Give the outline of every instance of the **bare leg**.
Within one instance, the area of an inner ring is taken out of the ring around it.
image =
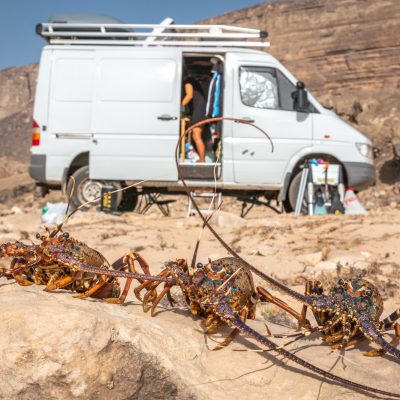
[[[202,127],[198,127],[193,129],[193,133],[192,136],[194,141],[196,145],[197,151],[199,155],[199,162],[204,162],[205,160],[205,145],[202,138]]]

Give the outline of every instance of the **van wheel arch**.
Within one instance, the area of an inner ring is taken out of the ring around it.
[[[343,177],[344,181],[346,185],[347,179],[347,175],[346,170],[342,162],[341,162],[335,157],[331,155],[327,154],[322,154],[311,154],[306,156],[302,158],[298,161],[293,169],[291,174],[291,178],[287,189],[285,198],[282,203],[284,208],[286,212],[290,212],[294,211],[296,200],[300,182],[301,174],[301,167],[307,159],[320,158],[331,163],[338,164],[342,165]]]

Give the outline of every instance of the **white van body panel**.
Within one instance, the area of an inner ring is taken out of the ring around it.
[[[73,160],[85,154],[89,155],[90,178],[100,180],[148,180],[165,182],[165,187],[178,181],[174,158],[175,147],[180,130],[180,109],[183,54],[223,54],[224,61],[223,113],[225,117],[250,118],[271,136],[274,146],[272,153],[270,143],[261,132],[251,127],[225,120],[222,127],[223,152],[222,172],[217,186],[224,188],[279,190],[287,184],[287,178],[304,158],[317,154],[324,154],[334,157],[344,164],[348,177],[363,168],[365,176],[361,179],[372,184],[373,159],[362,156],[355,143],[372,144],[367,138],[321,105],[310,93],[309,98],[315,112],[305,113],[276,109],[256,108],[243,103],[240,88],[240,66],[271,68],[283,74],[290,83],[296,85],[296,78],[272,56],[265,52],[238,48],[217,48],[143,47],[108,45],[85,45],[75,46],[49,45],[42,50],[34,110],[34,118],[40,126],[41,136],[40,145],[31,147],[32,159],[39,160],[36,165],[31,160],[31,176],[40,182],[63,183]],[[166,121],[158,118],[162,116],[172,117]]]
[[[171,181],[177,181],[177,173],[173,156],[179,130],[179,122],[181,87],[181,52],[177,49],[154,49],[98,50],[96,57],[96,88],[94,92],[91,130],[94,136],[90,150],[90,175],[92,179],[123,180],[149,179]],[[158,119],[163,116],[170,116],[170,120]]]
[[[65,169],[70,166],[74,158],[80,154],[89,151],[91,135],[90,125],[92,104],[91,99],[91,93],[93,89],[93,80],[90,72],[93,71],[94,50],[89,51],[85,50],[63,48],[56,51],[49,47],[43,49],[40,65],[34,111],[34,118],[40,126],[41,132],[40,147],[32,146],[32,154],[46,154],[45,176],[47,181],[54,182],[62,182]]]

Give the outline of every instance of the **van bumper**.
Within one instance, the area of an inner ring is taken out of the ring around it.
[[[375,185],[376,181],[376,177],[375,168],[373,164],[358,162],[343,162],[344,167],[347,175],[347,183],[348,187],[352,187],[356,190],[361,190],[371,186]]]
[[[31,178],[39,182],[45,182],[46,180],[46,155],[34,154],[32,154],[30,160],[29,170],[29,174]]]

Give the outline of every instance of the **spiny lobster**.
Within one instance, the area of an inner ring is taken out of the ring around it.
[[[371,318],[366,310],[359,310],[355,314],[351,309],[347,301],[339,294],[340,301],[334,296],[328,297],[314,293],[313,296],[304,296],[297,292],[289,288],[280,282],[256,268],[241,257],[232,247],[228,245],[209,223],[209,219],[204,216],[193,198],[180,169],[178,158],[179,145],[180,141],[178,140],[175,151],[175,161],[179,178],[182,182],[187,196],[191,199],[193,204],[202,220],[204,225],[209,229],[214,236],[231,255],[241,261],[246,268],[273,286],[299,301],[305,306],[311,306],[318,312],[326,312],[330,313],[334,308],[336,312],[341,309],[348,310],[355,325],[351,327],[354,331],[356,325],[359,325],[357,329],[365,329],[364,335],[375,342],[384,350],[400,359],[400,351],[386,341],[375,324],[374,316]],[[285,303],[269,294],[266,290],[258,289],[259,293],[264,296],[264,299],[274,299],[275,303],[285,309],[308,327],[310,326],[309,322],[305,318],[301,318],[297,312],[289,307],[285,307]],[[218,117],[205,120],[191,126],[185,133],[204,124],[225,119],[253,126],[265,134],[261,129],[248,121],[231,118]],[[399,309],[389,316],[390,320],[398,317]],[[346,322],[346,327],[342,330],[349,328],[349,323]],[[396,325],[396,332],[400,329]],[[341,304],[336,304],[337,300]],[[307,312],[303,308],[303,313]],[[340,315],[343,317],[343,311]]]
[[[18,241],[0,244],[0,258],[13,257],[9,269],[2,268],[2,274],[8,278],[14,278],[20,285],[25,286],[34,284],[45,285],[45,292],[63,288],[81,293],[75,297],[82,298],[91,297],[102,298],[108,302],[122,304],[126,298],[132,279],[127,279],[122,295],[118,279],[111,277],[106,277],[103,272],[111,268],[120,269],[127,269],[133,273],[136,272],[134,262],[137,261],[145,273],[150,273],[147,265],[138,253],[130,253],[120,258],[111,265],[100,252],[73,238],[66,232],[62,233],[62,223],[53,231],[47,229],[47,235],[36,234],[36,238],[42,241],[38,244],[26,244]],[[79,271],[74,271],[67,265],[58,259],[54,259],[53,252],[61,252],[79,261],[95,266],[100,269],[102,273],[94,273]]]
[[[224,323],[235,328],[220,346],[226,346],[239,331],[254,339],[268,348],[323,377],[350,387],[374,393],[400,398],[400,394],[396,394],[359,384],[337,376],[313,365],[279,346],[247,325],[245,321],[247,317],[254,318],[254,302],[257,297],[251,276],[246,267],[240,260],[233,258],[223,258],[209,263],[205,266],[198,264],[195,270],[189,269],[185,261],[181,260],[166,263],[165,268],[158,276],[130,273],[125,271],[105,270],[103,275],[133,279],[139,279],[143,281],[136,292],[139,296],[141,289],[146,289],[145,308],[150,303],[153,311],[162,298],[169,293],[170,288],[175,285],[179,286],[192,313],[204,318],[207,331],[212,332]],[[82,263],[62,251],[53,251],[52,257],[68,266],[72,269],[86,272],[99,273],[104,272],[96,267]],[[158,296],[155,288],[164,281],[164,288]]]
[[[384,319],[380,320],[383,310],[383,300],[377,288],[372,284],[364,279],[359,278],[347,279],[341,278],[332,287],[328,294],[324,294],[323,287],[319,281],[307,281],[305,295],[297,295],[297,299],[303,303],[303,308],[299,319],[299,314],[285,303],[270,294],[267,290],[260,288],[259,293],[262,300],[275,304],[294,316],[299,321],[299,328],[306,327],[307,333],[298,335],[300,337],[315,331],[321,332],[324,336],[323,340],[331,345],[333,349],[344,348],[356,344],[366,338],[380,346],[381,350],[364,353],[368,356],[380,355],[386,352],[400,359],[400,351],[394,346],[399,343],[400,333],[400,327],[395,321],[400,318],[400,308]],[[319,326],[312,328],[306,317],[308,307],[310,307]],[[383,339],[382,333],[392,329],[395,329],[395,336],[390,343]]]

